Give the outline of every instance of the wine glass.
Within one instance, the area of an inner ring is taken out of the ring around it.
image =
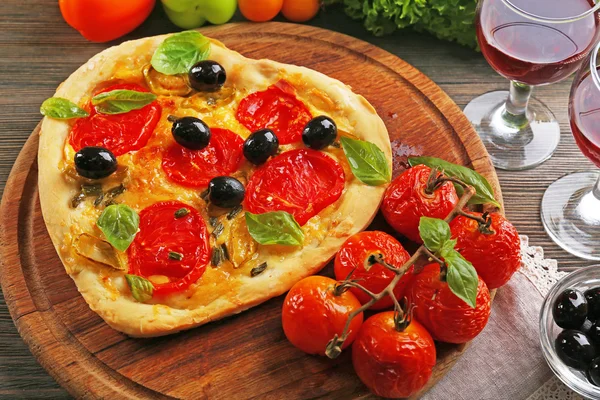
[[[552,112],[545,104],[531,96],[533,87],[554,83],[566,78],[578,69],[597,41],[600,33],[600,20],[596,12],[600,7],[594,0],[480,0],[477,7],[476,24],[478,41],[484,56],[493,69],[511,81],[509,91],[494,91],[475,98],[466,107],[464,111],[484,143],[496,168],[508,170],[523,170],[533,168],[551,157],[559,142],[560,126]]]
[[[551,238],[565,250],[579,257],[592,260],[600,260],[600,171],[595,170],[570,174],[558,180],[549,186],[544,195],[541,208],[541,214],[545,229]],[[569,112],[571,129],[576,142],[583,154],[600,168],[600,77],[598,68],[600,44],[592,52],[574,79],[570,95]]]

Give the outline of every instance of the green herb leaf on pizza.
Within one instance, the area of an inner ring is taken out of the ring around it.
[[[210,54],[210,41],[204,36],[196,31],[186,31],[174,34],[164,40],[162,44],[158,47],[153,56],[151,62],[153,68],[159,72],[168,75],[172,75],[186,73],[198,62],[207,59]]]
[[[262,214],[254,214],[246,212],[245,217],[248,230],[253,239],[259,243],[265,245],[271,245],[275,244],[297,246],[302,245],[304,241],[304,235],[300,226],[291,214],[284,211],[275,211]]]
[[[154,287],[152,283],[148,280],[140,276],[130,274],[126,274],[125,277],[128,284],[130,288],[132,295],[136,301],[141,302],[145,302],[151,299],[153,294]]]
[[[139,215],[132,209],[126,205],[122,204],[117,204],[106,207],[96,223],[105,236],[108,242],[112,244],[115,248],[121,251],[125,251],[133,241],[138,231],[140,220]]]
[[[391,181],[391,170],[386,157],[382,150],[372,143],[367,141],[358,140],[342,137],[341,140],[342,147],[354,175],[362,182],[368,185],[375,186],[381,185]]]
[[[119,89],[101,93],[92,98],[92,103],[98,112],[104,114],[122,114],[134,110],[140,109],[146,106],[156,100],[157,96],[152,93],[121,89]]]
[[[69,100],[62,98],[52,97],[45,100],[40,107],[41,114],[52,119],[65,120],[77,118],[81,118],[89,116],[89,113],[78,106]]]

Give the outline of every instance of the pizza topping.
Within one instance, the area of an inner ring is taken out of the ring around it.
[[[152,282],[140,276],[130,274],[126,274],[125,277],[128,284],[130,288],[132,295],[136,301],[141,302],[145,302],[149,300],[153,297],[153,293],[155,288]]]
[[[275,244],[297,246],[303,245],[304,239],[304,235],[301,228],[292,215],[284,211],[274,211],[261,214],[253,214],[247,211],[245,215],[247,228],[249,233],[256,242],[265,245],[271,245]]]
[[[372,143],[367,141],[357,140],[346,137],[342,137],[341,142],[343,149],[352,171],[356,178],[367,185],[376,186],[391,182],[391,170],[386,157],[382,150]]]
[[[204,36],[196,31],[191,30],[174,34],[165,39],[161,45],[156,50],[151,60],[152,67],[159,72],[167,75],[171,75],[187,73],[197,62],[207,59],[210,53],[211,42]]]
[[[178,252],[170,251],[168,255],[169,259],[181,261],[183,258],[183,254]]]
[[[42,104],[40,110],[41,114],[47,117],[55,119],[64,120],[76,118],[81,118],[89,116],[88,112],[82,109],[72,102],[66,99],[53,97],[45,100]]]
[[[116,156],[140,149],[146,145],[160,119],[161,113],[161,106],[155,101],[142,108],[122,114],[111,115],[101,114],[92,104],[89,117],[77,120],[69,135],[69,142],[76,152],[87,146],[101,146],[107,148]],[[135,84],[119,84],[108,87],[98,93],[104,93],[119,89],[123,89],[140,92],[148,92],[142,87]]]
[[[119,89],[99,93],[92,98],[91,102],[97,112],[104,114],[123,114],[133,110],[137,110],[142,108],[155,101],[157,97],[154,94],[146,92],[140,92],[135,90]]]
[[[302,133],[302,142],[308,147],[316,150],[320,150],[332,144],[337,139],[337,126],[333,120],[326,116],[319,116],[312,119],[305,127]]]
[[[170,116],[168,120],[173,122],[172,128],[171,130],[173,137],[177,143],[186,148],[192,150],[200,150],[208,146],[211,136],[211,129],[202,120],[194,117],[188,117],[178,118]]]
[[[206,187],[212,178],[219,176],[225,176],[237,171],[243,159],[242,147],[244,142],[238,135],[226,129],[211,128],[211,140],[207,147],[201,150],[190,150],[176,143],[172,144],[163,154],[162,167],[170,180],[188,187]]]
[[[200,279],[211,256],[211,251],[209,247],[207,228],[202,217],[196,209],[177,201],[168,201],[155,204],[144,209],[140,214],[140,221],[139,232],[128,250],[130,273],[147,278],[158,275],[168,277],[168,283],[155,284],[154,294],[159,295],[166,295],[184,290]],[[183,208],[189,210],[188,214],[179,218],[175,218],[175,212]],[[177,253],[176,259],[169,255]]]
[[[337,161],[324,153],[309,149],[299,149],[286,152],[270,160],[256,171],[249,180],[246,189],[245,208],[252,213],[261,214],[271,211],[285,211],[291,214],[300,225],[304,225],[309,219],[317,214],[326,207],[338,200],[344,188],[345,180],[344,170]]]
[[[166,75],[157,71],[149,64],[143,68],[143,74],[147,85],[153,93],[160,95],[173,96],[187,96],[192,92],[192,88],[189,86],[185,75]]]
[[[237,216],[243,209],[244,208],[240,205],[239,205],[235,207],[227,214],[227,220],[231,220]]]
[[[136,212],[126,205],[122,204],[112,205],[105,208],[98,220],[97,225],[103,233],[110,244],[121,251],[126,251],[136,236],[140,222],[140,218]]]
[[[238,180],[232,177],[226,176],[220,176],[212,179],[209,184],[209,199],[212,204],[222,208],[231,208],[239,206],[244,199],[245,193],[245,189],[242,183]]]
[[[190,211],[186,208],[181,208],[174,213],[175,218],[181,218],[189,214]]]
[[[197,91],[206,92],[211,92],[218,91],[224,84],[226,80],[226,71],[218,62],[210,60],[205,60],[197,63],[190,69],[188,76],[190,86]]]
[[[276,155],[279,148],[279,141],[274,132],[270,129],[261,129],[251,134],[245,141],[243,149],[244,155],[247,160],[256,165],[264,164],[270,157]]]
[[[251,270],[251,274],[250,272],[251,277],[254,277],[260,274],[266,270],[267,266],[267,262],[264,262],[259,265]]]
[[[90,179],[100,179],[108,177],[117,170],[117,161],[115,155],[108,149],[101,147],[90,146],[80,149],[75,155],[74,162],[77,173],[81,176]]]
[[[122,253],[118,252],[110,243],[87,233],[82,233],[73,240],[73,248],[78,255],[91,261],[97,263],[119,270],[126,270],[127,261],[123,258]]]
[[[267,128],[271,129],[276,135],[279,140],[280,144],[287,144],[300,141],[302,136],[302,130],[312,117],[309,110],[306,105],[296,98],[293,87],[285,81],[281,81],[276,84],[269,87],[267,90],[250,94],[240,102],[236,116],[239,122],[251,131]]]
[[[211,264],[213,267],[217,267],[221,265],[224,259],[224,254],[222,249],[220,246],[216,246],[214,247],[213,247],[211,259]]]

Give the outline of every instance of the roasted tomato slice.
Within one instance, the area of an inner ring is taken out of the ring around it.
[[[395,273],[380,264],[373,264],[367,271],[364,264],[371,255],[383,254],[385,262],[398,268],[405,264],[410,258],[409,254],[398,241],[389,234],[379,231],[365,231],[352,236],[344,243],[335,258],[334,267],[335,276],[338,281],[342,281],[348,278],[356,280],[363,286],[374,293],[380,293],[395,278]],[[394,290],[395,297],[399,300],[404,296],[404,292],[412,277],[412,269],[410,269],[397,284]],[[393,306],[393,301],[388,295],[370,307],[375,310],[387,308]],[[370,296],[358,288],[350,289],[363,305],[371,300]]]
[[[155,101],[139,110],[133,110],[123,114],[109,115],[97,113],[95,107],[89,104],[90,116],[76,121],[69,135],[69,142],[76,152],[86,146],[100,146],[109,149],[116,156],[140,149],[146,145],[160,119],[161,113],[161,106]],[[148,90],[136,84],[116,84],[108,87],[94,94],[121,89],[143,92],[148,92]]]
[[[309,219],[334,202],[340,197],[344,188],[345,177],[344,171],[337,161],[321,152],[308,149],[300,149],[287,152],[273,158],[255,172],[248,183],[246,190],[245,204],[248,211],[258,214],[274,211],[285,211],[293,215],[300,225],[304,225]]]
[[[250,94],[240,102],[236,116],[238,121],[252,132],[264,128],[268,128],[274,131],[278,138],[280,144],[287,144],[297,142],[301,140],[302,132],[305,126],[312,118],[312,116],[306,105],[296,98],[293,87],[287,81],[281,81],[276,84],[269,87],[267,90]]]
[[[203,219],[196,209],[178,201],[159,202],[144,209],[140,214],[140,222],[139,231],[128,250],[130,273],[150,279],[155,286],[154,295],[166,295],[186,289],[203,275],[211,254],[209,246],[207,229]],[[190,213],[180,218],[175,218],[175,212],[185,207]]]
[[[228,175],[237,170],[243,160],[243,148],[244,140],[238,135],[226,129],[211,128],[211,137],[209,145],[201,150],[190,150],[176,143],[172,144],[163,154],[162,167],[170,180],[188,187],[202,187],[207,186],[211,179],[218,176]]]

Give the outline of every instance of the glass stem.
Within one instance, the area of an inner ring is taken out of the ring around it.
[[[505,104],[505,110],[502,116],[507,125],[518,127],[523,127],[528,124],[527,115],[527,108],[530,97],[531,98],[533,87],[531,86],[513,81],[511,81],[509,96]]]
[[[595,198],[600,201],[600,176],[596,183],[594,187],[592,192]]]

